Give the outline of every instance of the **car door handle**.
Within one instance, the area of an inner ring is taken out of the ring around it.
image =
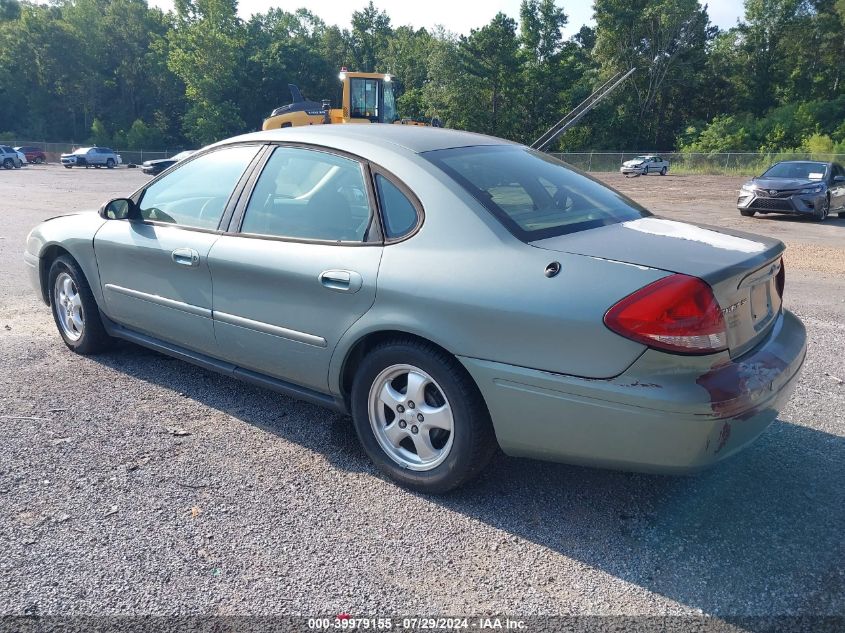
[[[360,275],[354,271],[344,270],[325,270],[319,276],[319,282],[326,288],[334,291],[355,293],[362,287],[363,281]]]
[[[190,267],[195,267],[199,265],[199,255],[196,250],[188,248],[178,248],[172,251],[171,256],[173,262],[179,265]]]

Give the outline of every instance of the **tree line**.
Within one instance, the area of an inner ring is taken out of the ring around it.
[[[141,0],[54,0],[47,5],[18,0],[0,0],[0,137],[84,141],[130,149],[201,145],[256,128],[272,109],[289,101],[287,83],[297,84],[308,99],[339,101],[338,68],[392,73],[400,85],[399,110],[404,117],[439,117],[446,125],[530,143],[613,74],[635,66],[638,70],[621,88],[557,141],[557,149],[578,150],[786,151],[845,152],[845,0],[745,0],[743,20],[723,31],[711,24],[706,7],[695,0],[594,0],[595,26],[584,26],[568,40],[561,33],[569,18],[556,0],[523,0],[518,17],[501,14],[465,35],[393,24],[388,14],[371,3],[354,12],[350,29],[328,24],[306,9],[289,12],[274,8],[243,21],[237,14],[237,0],[175,0],[174,11],[163,12]]]

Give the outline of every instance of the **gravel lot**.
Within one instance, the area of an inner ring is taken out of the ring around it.
[[[806,322],[812,344],[801,383],[782,417],[749,450],[713,470],[688,479],[637,475],[498,457],[480,480],[449,497],[429,498],[404,491],[378,477],[360,449],[348,418],[128,345],[95,359],[72,355],[59,340],[48,310],[27,286],[21,257],[25,235],[40,220],[70,209],[93,208],[110,196],[129,193],[147,179],[137,170],[69,170],[47,166],[0,173],[0,350],[0,578],[0,614],[278,614],[383,616],[390,614],[711,614],[718,615],[845,614],[845,268],[845,220],[833,218],[821,225],[786,218],[742,219],[733,206],[741,178],[675,176],[626,179],[614,173],[600,177],[666,217],[754,230],[788,242],[786,305]]]

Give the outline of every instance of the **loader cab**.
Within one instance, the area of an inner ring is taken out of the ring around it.
[[[363,122],[380,123],[395,123],[399,118],[397,113],[394,83],[391,76],[378,73],[367,73],[349,72],[342,68],[339,76],[343,86],[343,121],[351,123]]]

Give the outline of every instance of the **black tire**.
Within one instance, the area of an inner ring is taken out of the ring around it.
[[[45,161],[45,159],[44,158],[39,156],[35,158],[34,162],[39,165],[43,164]]]
[[[742,216],[747,217],[752,217],[755,215],[756,211],[752,210],[744,209],[740,209],[740,212]]]
[[[411,338],[401,338],[380,344],[369,352],[357,368],[353,382],[351,404],[353,421],[359,438],[367,454],[381,471],[401,485],[419,492],[437,494],[446,492],[462,485],[476,476],[483,470],[496,450],[497,446],[488,410],[481,394],[471,377],[456,359],[433,345]],[[443,462],[430,470],[418,471],[404,467],[390,457],[379,444],[370,422],[369,407],[370,389],[381,372],[392,365],[411,365],[424,371],[436,382],[449,404],[454,422],[451,448]]]
[[[101,165],[97,164],[95,165],[93,165],[95,169],[100,169],[101,167]]]
[[[109,348],[113,340],[107,333],[102,323],[98,307],[85,277],[78,265],[71,257],[64,255],[55,259],[50,268],[48,279],[48,289],[52,314],[60,335],[69,349],[82,355],[97,354]],[[62,274],[68,274],[73,281],[80,299],[84,323],[80,336],[74,340],[66,334],[60,320],[59,309],[57,303],[56,283]]]
[[[65,165],[63,166],[67,169],[71,169],[72,167],[72,165]]]
[[[115,163],[114,159],[110,158],[108,160],[107,158],[106,166],[108,169],[112,169],[115,167]]]
[[[9,170],[14,168],[14,162],[9,158],[5,159],[4,159],[2,164],[3,168]]]
[[[816,210],[812,217],[816,222],[822,222],[826,219],[829,214],[830,204],[830,200],[828,196],[824,201],[823,205]]]
[[[659,172],[661,176],[665,176],[667,173],[667,168],[665,165]]]
[[[838,217],[841,218],[845,219],[845,211],[842,211],[838,212]]]

